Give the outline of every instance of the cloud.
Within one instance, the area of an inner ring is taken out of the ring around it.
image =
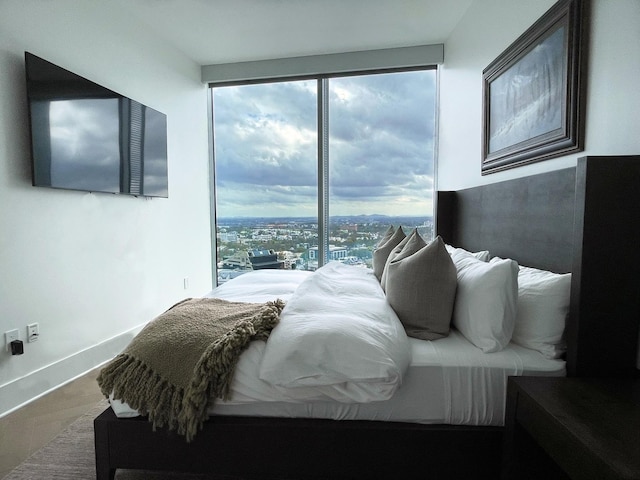
[[[329,105],[330,211],[337,215],[378,213],[407,214],[405,208],[429,210],[414,214],[431,214],[435,120],[435,70],[333,78],[329,80]],[[315,216],[317,197],[317,113],[316,80],[307,80],[218,88],[214,90],[214,135],[219,216],[250,215],[263,216],[275,210],[300,216],[299,211],[312,211]]]

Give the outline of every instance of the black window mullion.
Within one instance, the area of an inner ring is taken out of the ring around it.
[[[317,110],[318,120],[318,205],[318,267],[320,267],[328,262],[329,254],[329,139],[329,90],[327,78],[322,78],[317,81],[318,89],[317,98],[318,106]]]

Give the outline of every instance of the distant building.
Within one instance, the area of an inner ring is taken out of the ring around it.
[[[223,259],[222,263],[221,268],[227,270],[252,270],[252,264],[247,251],[241,251],[229,257]]]
[[[252,239],[256,241],[265,242],[269,242],[273,240],[274,236],[273,234],[268,233],[266,234],[252,234]]]
[[[253,270],[268,269],[280,269],[284,268],[284,262],[277,259],[277,253],[272,249],[268,250],[264,249],[262,250],[254,250],[247,252],[249,258],[251,262]]]
[[[238,252],[232,256],[224,259],[220,268],[227,270],[249,270],[272,269],[279,269],[284,268],[284,262],[278,260],[276,251],[270,249],[255,249],[257,250],[244,251]]]
[[[347,247],[340,247],[333,245],[329,245],[329,261],[337,260],[341,260],[347,257]],[[308,252],[309,256],[309,260],[318,260],[318,247],[314,246],[309,248]]]
[[[221,232],[219,233],[219,237],[221,242],[230,242],[237,243],[238,241],[238,234],[235,230],[231,232]]]

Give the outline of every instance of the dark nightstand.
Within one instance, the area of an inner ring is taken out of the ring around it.
[[[613,479],[640,479],[640,381],[636,379],[606,379],[538,377],[509,377],[508,384],[503,460],[502,479],[551,478],[590,479],[598,480]]]

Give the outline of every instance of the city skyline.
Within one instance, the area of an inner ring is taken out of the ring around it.
[[[244,272],[252,269],[251,265],[255,261],[260,261],[267,256],[271,262],[270,266],[260,268],[296,268],[306,270],[315,270],[318,266],[317,252],[319,240],[317,219],[313,217],[257,217],[249,218],[235,217],[224,223],[218,222],[216,236],[217,240],[216,261],[219,283],[233,278],[229,272],[240,270]],[[331,259],[346,262],[352,265],[371,267],[373,251],[389,226],[402,227],[407,235],[415,228],[427,241],[433,237],[433,216],[371,216],[355,215],[337,217],[338,221],[330,226],[327,246]]]

